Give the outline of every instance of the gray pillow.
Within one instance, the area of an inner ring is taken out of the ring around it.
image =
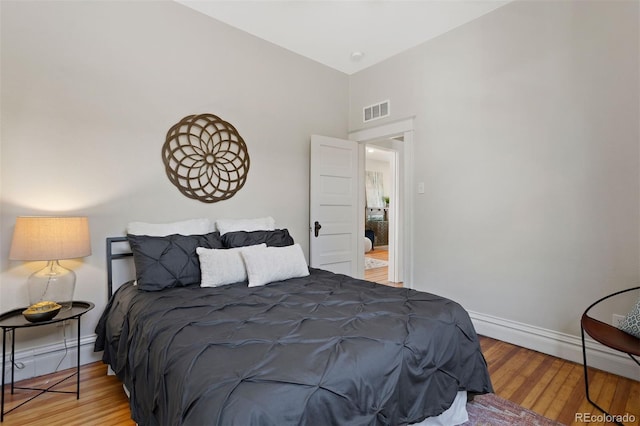
[[[265,243],[268,247],[281,247],[293,245],[294,241],[287,229],[278,229],[276,230],[240,231],[230,232],[225,233],[221,238],[226,248],[231,248],[251,246]]]
[[[618,327],[621,330],[638,338],[640,338],[640,297],[636,303],[634,307],[620,323]]]
[[[201,278],[199,261],[196,251],[196,247],[213,248],[224,248],[218,231],[203,235],[180,235],[176,234],[162,237],[129,234],[127,237],[133,253],[137,284],[140,289],[148,291],[158,291],[167,288],[198,284]]]

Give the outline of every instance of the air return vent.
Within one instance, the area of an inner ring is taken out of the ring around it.
[[[386,100],[379,103],[363,108],[363,121],[366,122],[386,117],[390,115],[390,100]]]

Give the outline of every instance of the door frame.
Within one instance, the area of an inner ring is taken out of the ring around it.
[[[413,274],[414,266],[413,253],[414,241],[413,237],[414,217],[413,213],[414,197],[413,171],[414,167],[413,154],[414,117],[404,119],[374,127],[349,132],[348,138],[359,143],[358,156],[359,163],[358,179],[359,183],[358,200],[360,211],[364,212],[366,207],[365,186],[365,144],[379,139],[395,137],[402,135],[404,139],[402,181],[397,185],[403,192],[403,202],[401,208],[401,216],[398,225],[401,229],[402,243],[397,252],[398,263],[402,265],[400,272],[404,287],[413,289]],[[364,241],[361,237],[358,241],[358,265],[359,275],[364,273]],[[360,214],[358,220],[359,235],[364,235],[365,220],[364,214]]]

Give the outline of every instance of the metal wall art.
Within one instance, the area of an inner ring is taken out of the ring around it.
[[[243,187],[246,181],[250,163],[246,144],[233,125],[212,114],[189,115],[169,129],[162,152],[166,172],[170,180],[185,196],[207,203],[212,203],[230,198]]]

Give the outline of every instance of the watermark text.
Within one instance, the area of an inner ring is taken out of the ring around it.
[[[574,420],[575,422],[590,423],[605,423],[603,422],[612,423],[634,423],[636,419],[635,415],[627,413],[622,415],[610,414],[594,414],[587,412],[580,413],[575,413]]]

